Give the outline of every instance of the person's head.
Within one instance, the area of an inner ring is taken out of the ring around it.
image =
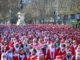
[[[29,52],[29,48],[26,48],[26,52]]]
[[[36,43],[37,42],[35,37],[33,40],[33,43]]]
[[[4,45],[4,41],[2,41],[2,45]]]
[[[4,46],[0,49],[2,49],[2,52],[4,52],[6,48]]]
[[[25,39],[25,44],[28,44],[29,42],[28,38]]]
[[[18,42],[16,45],[17,49],[19,46]]]
[[[11,50],[9,50],[8,52],[7,50],[7,55],[9,59],[13,59],[12,58],[13,55]]]
[[[33,50],[32,48],[31,54],[34,55],[35,55],[37,51],[36,51],[35,47]]]
[[[48,41],[48,37],[44,37],[44,42],[46,43]]]
[[[72,54],[71,50],[68,50],[67,52],[67,56],[71,56]]]
[[[37,50],[40,50],[41,48],[41,46],[37,46]]]
[[[58,41],[60,40],[56,39],[56,43],[60,42]]]
[[[60,55],[56,56],[56,59],[54,60],[62,60],[62,56]]]
[[[2,53],[1,60],[7,60],[7,57],[5,53]]]
[[[30,49],[32,49],[32,45],[30,44],[26,46]]]
[[[24,41],[22,41],[23,44],[27,44],[25,39]]]
[[[68,44],[69,42],[69,40],[66,40],[65,43]]]
[[[7,41],[4,41],[4,45],[7,45]]]
[[[38,43],[41,43],[42,41],[42,39],[39,39]]]
[[[71,38],[67,40],[70,40],[68,41],[72,43],[73,40]]]
[[[26,44],[29,44],[29,40],[26,40]]]
[[[65,47],[65,42],[63,41],[60,42],[60,47]]]
[[[19,54],[22,54],[20,55],[24,54],[24,50],[21,48],[19,52]]]
[[[76,40],[74,40],[73,43],[75,46],[77,44]]]
[[[70,43],[66,44],[66,48],[69,49],[70,48],[70,44],[68,44]]]
[[[54,48],[55,47],[53,42],[50,46],[52,48]]]
[[[76,50],[76,55],[80,53],[80,47],[78,45],[78,48]]]
[[[65,44],[62,44],[61,47],[63,50],[65,48]]]
[[[47,48],[47,44],[44,44],[43,47],[46,48]]]
[[[78,54],[76,54],[76,60],[80,60],[80,53]]]

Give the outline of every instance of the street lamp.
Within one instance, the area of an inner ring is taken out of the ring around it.
[[[25,17],[24,16],[24,12],[22,11],[23,7],[23,0],[20,0],[20,11],[18,13],[18,18],[17,25],[25,25],[24,19]]]
[[[24,9],[23,8],[23,0],[20,0],[20,10]]]

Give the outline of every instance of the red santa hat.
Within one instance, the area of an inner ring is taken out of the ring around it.
[[[66,46],[70,46],[70,43],[67,43]]]
[[[69,43],[69,40],[64,41],[67,43]]]
[[[62,60],[62,56],[60,55],[56,56],[56,59],[54,60]]]
[[[77,41],[75,40],[73,40],[73,43]]]
[[[48,40],[48,37],[45,37],[44,40]]]
[[[80,46],[78,46],[76,50],[77,55],[80,51]]]
[[[32,56],[30,60],[36,60],[38,58],[36,56]]]
[[[7,54],[6,53],[2,53],[2,57],[5,56],[6,58]]]
[[[37,44],[32,46],[35,48],[39,47],[39,45]]]
[[[72,41],[72,39],[70,38],[67,40]]]
[[[69,50],[71,49],[67,50],[67,54],[72,54],[71,50]]]
[[[24,39],[28,40],[30,39],[26,38]]]
[[[47,43],[42,44],[45,45],[47,45]]]
[[[60,43],[61,45],[65,44],[65,43],[62,39]]]
[[[77,50],[80,50],[80,46],[78,44]]]
[[[80,47],[80,44],[77,46]]]
[[[1,58],[1,60],[4,60],[4,56],[7,60],[7,54],[6,53],[2,53]]]
[[[15,48],[17,44],[18,46],[19,44],[18,42],[14,44],[14,46]]]
[[[54,45],[54,41],[53,43],[52,41],[50,45]]]
[[[34,42],[38,39],[34,38],[33,41]]]
[[[24,51],[22,47],[19,51],[19,53],[25,54],[24,53]]]
[[[22,43],[20,40],[19,42],[20,46]]]
[[[37,48],[40,48],[41,46],[42,45],[37,45]]]
[[[75,56],[80,57],[80,53],[79,53]]]
[[[56,44],[52,43],[47,47],[52,48],[50,47],[55,45]]]

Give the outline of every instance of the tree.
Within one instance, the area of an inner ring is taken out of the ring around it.
[[[19,11],[19,0],[14,1],[14,0],[0,0],[0,14],[3,20],[4,20],[4,22],[7,22],[7,18],[9,20],[9,18],[8,18],[10,14],[9,12],[10,9],[12,11],[12,17],[16,17],[15,14]],[[16,18],[13,18],[15,20]],[[8,16],[8,17],[7,16]],[[12,21],[12,20],[11,20]]]

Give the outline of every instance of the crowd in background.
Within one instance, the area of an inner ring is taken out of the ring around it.
[[[0,59],[3,60],[80,60],[80,29],[73,29],[71,25],[59,25],[47,24],[49,25],[43,24],[45,25],[41,24],[40,25],[38,24],[39,25],[35,24],[34,25],[32,24],[28,24],[24,26],[12,25],[0,25]]]

